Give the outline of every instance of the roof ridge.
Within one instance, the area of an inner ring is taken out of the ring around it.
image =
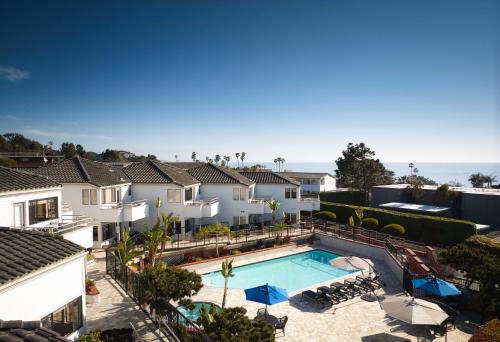
[[[233,175],[230,173],[232,172],[236,173],[245,178],[251,183],[257,183],[251,179],[247,177],[246,177],[237,171],[236,170],[228,169],[208,163],[209,164],[222,172],[234,180],[241,184],[243,184],[242,182]],[[231,172],[228,172],[228,170],[231,170]]]
[[[171,182],[178,184],[177,183],[177,182],[168,175],[162,170],[161,170],[160,166],[156,164],[153,160],[150,159],[146,162],[153,166],[162,176]]]
[[[76,163],[77,167],[82,174],[85,180],[90,183],[91,182],[91,178],[86,169],[81,159],[80,160],[80,156],[77,155],[73,157],[73,160],[77,162]]]

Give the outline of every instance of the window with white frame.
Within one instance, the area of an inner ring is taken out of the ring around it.
[[[170,203],[180,203],[181,201],[181,189],[167,189],[167,202]]]
[[[246,192],[245,188],[233,188],[233,200],[240,200],[242,201],[246,200]]]
[[[105,188],[107,189],[102,189],[101,193],[102,195],[102,203],[105,204],[116,203],[117,201],[117,189],[115,188]]]
[[[85,205],[97,205],[97,189],[82,189],[82,204]]]
[[[246,216],[233,216],[233,225],[242,225],[247,224],[247,221]]]
[[[193,188],[189,188],[185,189],[185,201],[189,201],[193,200]]]
[[[285,188],[285,198],[289,199],[292,198],[297,198],[297,189],[295,188]]]

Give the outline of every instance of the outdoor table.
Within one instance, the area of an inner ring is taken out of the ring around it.
[[[274,327],[279,321],[279,320],[276,316],[268,314],[262,316],[258,318],[260,318],[266,322],[270,324]]]

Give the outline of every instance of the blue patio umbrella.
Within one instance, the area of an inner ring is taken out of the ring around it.
[[[428,293],[440,296],[442,297],[453,296],[461,294],[461,291],[455,287],[455,285],[438,278],[431,277],[431,278],[414,279],[412,282],[414,289],[419,289]]]
[[[289,300],[287,291],[284,289],[266,284],[253,288],[245,289],[246,300],[262,303],[267,305],[271,305],[275,304]]]

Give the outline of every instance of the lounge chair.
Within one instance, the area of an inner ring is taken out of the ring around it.
[[[325,286],[320,286],[322,287],[317,288],[317,292],[323,293],[328,297],[330,298],[338,304],[342,301],[345,301],[349,299],[347,295],[341,293],[339,288],[333,288]]]
[[[359,277],[357,276],[355,280],[353,280],[354,283],[361,287],[363,287],[367,289],[369,291],[374,291],[379,288],[380,288],[378,285],[370,281],[370,279],[368,278]]]
[[[321,307],[332,306],[333,302],[325,295],[311,290],[307,290],[302,292],[301,296],[316,304],[320,305]]]
[[[380,275],[376,274],[375,277],[363,276],[356,276],[356,279],[358,279],[362,281],[365,281],[370,283],[377,288],[377,289],[383,287],[381,286],[385,286],[385,283],[380,279]]]
[[[339,292],[339,293],[344,295],[349,298],[354,298],[357,294],[357,293],[349,288],[348,287],[347,285],[339,282],[335,282],[335,283],[330,284],[330,288],[331,288],[334,290]]]
[[[284,316],[279,318],[277,323],[274,325],[274,329],[275,335],[279,329],[280,330],[283,332],[283,336],[285,336],[285,327],[287,323],[288,319],[288,316]]]
[[[346,288],[354,292],[356,296],[357,295],[361,295],[369,291],[366,287],[358,286],[360,285],[355,282],[356,281],[344,280],[344,284],[346,285]]]

